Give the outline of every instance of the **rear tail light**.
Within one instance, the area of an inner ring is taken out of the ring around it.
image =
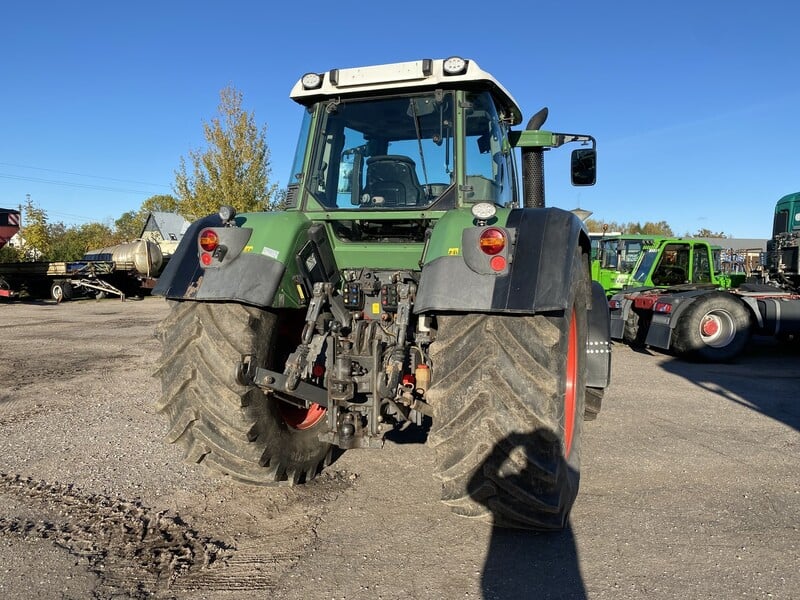
[[[611,310],[617,310],[621,309],[621,301],[616,299],[610,299],[608,303],[610,311]]]
[[[199,240],[199,244],[202,249],[207,252],[212,252],[216,249],[219,244],[219,237],[216,232],[210,229],[205,229],[200,233]]]
[[[656,302],[653,307],[654,312],[667,314],[671,313],[672,305],[668,303],[664,302]]]
[[[497,228],[491,227],[484,230],[481,234],[479,240],[480,249],[486,254],[492,256],[502,252],[506,245],[506,236],[504,232]]]
[[[199,235],[198,239],[198,243],[202,252],[200,252],[200,261],[203,266],[209,266],[213,261],[213,253],[218,252],[220,247],[218,234],[213,229],[203,229]]]
[[[494,271],[499,272],[503,271],[507,265],[507,259],[503,256],[493,256],[490,260],[490,266]]]

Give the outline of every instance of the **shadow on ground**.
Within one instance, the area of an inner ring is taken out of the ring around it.
[[[574,535],[568,523],[562,528],[578,490],[579,474],[562,456],[560,440],[546,429],[538,429],[526,434],[514,433],[499,441],[470,481],[467,488],[473,501],[488,509],[493,526],[481,580],[481,587],[484,600],[562,600],[583,600],[587,597],[580,570]],[[579,443],[573,447],[572,462],[580,455]],[[515,528],[520,526],[549,532]]]
[[[763,415],[785,424],[795,430],[800,431],[800,359],[797,345],[789,345],[765,338],[754,338],[747,352],[730,364],[704,364],[687,362],[677,359],[669,360],[662,365],[665,370],[688,380],[700,387],[736,404],[749,408]],[[794,380],[795,385],[787,385],[785,380]]]
[[[560,532],[540,533],[494,527],[481,580],[482,595],[485,600],[585,600],[587,596],[581,575],[575,542],[571,526]]]

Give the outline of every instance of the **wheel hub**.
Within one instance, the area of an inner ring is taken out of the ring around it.
[[[718,333],[720,327],[718,321],[712,317],[708,316],[703,322],[701,326],[701,331],[704,336],[712,336]]]
[[[323,407],[316,403],[312,403],[307,409],[292,406],[284,402],[280,402],[279,411],[286,425],[294,429],[301,430],[305,430],[312,427],[325,417],[327,410]]]
[[[737,328],[732,315],[726,310],[719,309],[710,312],[704,316],[700,322],[700,333],[703,343],[710,347],[721,348],[728,346],[736,336]]]

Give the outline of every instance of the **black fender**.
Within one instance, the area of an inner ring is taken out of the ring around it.
[[[184,234],[175,251],[167,263],[152,291],[153,295],[165,297],[171,299],[179,299],[185,297],[190,288],[195,287],[204,270],[198,261],[197,241],[200,230],[205,227],[222,227],[221,217],[217,214],[212,214],[193,222]]]
[[[414,308],[415,313],[430,311],[458,311],[529,314],[567,309],[570,296],[569,285],[574,254],[579,244],[588,258],[590,251],[590,241],[580,219],[572,213],[556,208],[525,208],[511,210],[505,228],[515,232],[515,240],[508,269],[500,274],[478,273],[469,266],[464,256],[443,256],[436,258],[423,267]]]
[[[629,298],[632,297],[643,291],[654,289],[653,287],[638,287],[634,288],[627,288],[616,293],[607,299],[607,304],[613,300],[617,302],[620,307],[610,312],[610,324],[611,338],[615,340],[622,340],[624,337],[625,326],[631,310],[633,310],[633,300]]]
[[[204,227],[223,227],[222,221],[218,213],[199,219],[190,225],[177,248],[159,277],[151,294],[175,300],[196,300],[211,301],[230,300],[263,307],[271,304],[285,271],[285,265],[269,257],[259,254],[239,255],[223,269],[205,268],[199,262],[197,241],[199,233]]]
[[[593,281],[591,292],[591,308],[588,313],[587,369],[587,387],[605,388],[610,384],[611,363],[610,311],[605,291],[599,282]]]
[[[670,349],[673,332],[687,309],[699,298],[708,294],[710,290],[704,289],[699,289],[673,294],[664,294],[659,298],[659,302],[668,302],[672,307],[670,314],[663,314],[653,313],[645,338],[645,344],[666,350]]]

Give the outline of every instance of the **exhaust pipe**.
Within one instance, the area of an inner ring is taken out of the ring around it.
[[[543,208],[545,204],[544,185],[544,148],[522,148],[521,152],[522,164],[523,204],[524,208]],[[526,128],[527,131],[540,130],[548,115],[548,110],[546,106],[536,113],[529,121]]]

